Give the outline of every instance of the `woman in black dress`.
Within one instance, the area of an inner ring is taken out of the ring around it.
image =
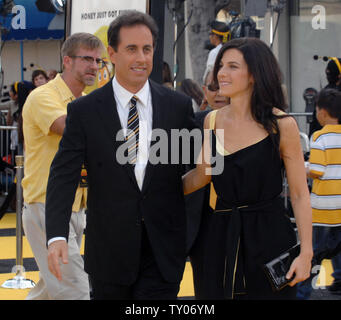
[[[200,236],[204,237],[202,252],[204,256],[204,284],[206,299],[295,299],[296,293],[295,284],[309,277],[312,257],[312,229],[310,201],[298,128],[295,120],[284,113],[286,107],[281,84],[281,74],[277,61],[268,46],[258,39],[245,38],[232,40],[223,46],[217,57],[214,69],[213,86],[219,87],[219,94],[231,98],[230,104],[207,115],[204,123],[205,133],[203,146],[196,168],[187,173],[183,178],[184,191],[187,195],[212,181],[217,194],[216,206],[208,221],[207,226]],[[292,204],[296,220],[301,248],[299,256],[292,263],[286,278],[294,277],[287,287],[278,292],[273,292],[262,268],[263,264],[278,256],[296,243],[296,235],[284,207],[283,201],[280,197],[282,190],[282,174],[284,167],[287,174]],[[212,159],[218,159],[217,164],[224,165],[222,173],[216,174],[218,168],[211,165]]]

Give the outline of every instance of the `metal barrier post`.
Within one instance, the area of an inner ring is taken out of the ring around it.
[[[23,240],[22,213],[23,197],[22,193],[21,182],[23,177],[24,157],[22,156],[15,156],[16,166],[16,176],[17,180],[16,187],[16,266],[23,266],[23,249],[22,251],[23,244]]]
[[[24,161],[24,156],[19,155],[15,157],[16,165],[16,193],[17,197],[16,204],[16,266],[12,269],[12,273],[16,273],[15,277],[4,282],[2,286],[3,288],[16,289],[24,289],[33,288],[36,284],[31,280],[25,279],[24,275],[23,256],[23,239],[22,216],[22,212],[23,200],[21,182],[23,177]]]

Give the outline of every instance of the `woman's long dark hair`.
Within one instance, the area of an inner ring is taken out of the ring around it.
[[[282,74],[278,63],[274,55],[268,46],[263,42],[256,38],[239,38],[230,41],[223,45],[217,56],[213,72],[213,85],[218,86],[217,74],[220,68],[220,62],[225,52],[230,49],[236,49],[241,52],[248,67],[248,71],[254,77],[254,85],[251,100],[251,113],[254,119],[263,126],[270,136],[275,145],[279,147],[279,130],[277,120],[286,116],[276,115],[272,112],[274,107],[284,111],[288,108],[282,88]]]

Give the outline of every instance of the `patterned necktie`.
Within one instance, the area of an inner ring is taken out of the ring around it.
[[[128,162],[133,165],[136,163],[138,150],[139,138],[139,120],[137,108],[136,104],[138,99],[136,96],[133,96],[130,101],[130,106],[128,118],[127,129],[127,134],[126,139],[128,150]]]

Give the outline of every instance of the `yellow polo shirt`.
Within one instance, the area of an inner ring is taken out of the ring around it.
[[[50,127],[55,120],[67,113],[67,104],[75,99],[71,91],[62,78],[59,73],[55,79],[33,90],[28,97],[23,108],[23,129],[25,144],[25,152],[24,177],[22,181],[23,193],[23,198],[26,203],[32,203],[36,202],[45,203],[47,185],[50,167],[54,157],[58,149],[61,136],[50,131]],[[72,210],[76,212],[86,205],[87,188],[78,188],[76,192],[75,199]]]

